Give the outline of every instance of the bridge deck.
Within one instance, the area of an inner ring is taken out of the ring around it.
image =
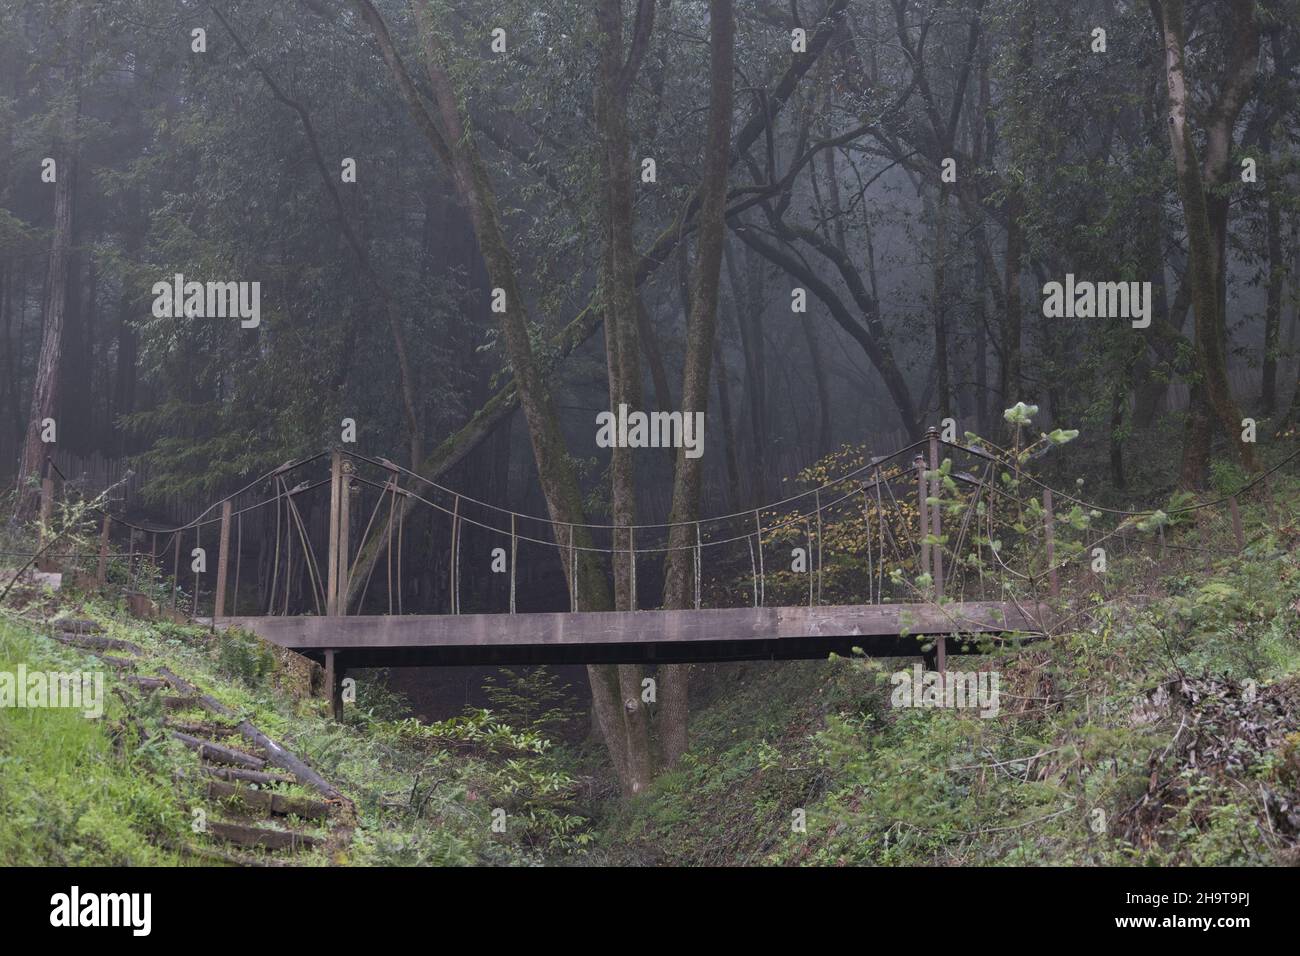
[[[834,652],[846,656],[857,646],[870,656],[906,656],[919,654],[919,635],[1040,632],[1044,609],[993,601],[944,604],[901,604],[611,612],[503,614],[222,617],[218,625],[242,627],[275,644],[321,661],[326,650],[334,650],[349,667],[365,667],[473,664],[668,662],[769,659],[817,659]]]

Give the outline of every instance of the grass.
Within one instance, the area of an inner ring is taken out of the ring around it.
[[[312,693],[312,672],[304,659],[272,649],[250,635],[127,617],[124,608],[98,597],[68,594],[40,596],[41,614],[91,618],[102,625],[106,636],[127,639],[143,648],[148,660],[137,672],[144,676],[166,666],[230,708],[238,717],[224,718],[199,709],[165,712],[161,698],[172,692],[158,690],[133,702],[129,721],[112,672],[105,673],[110,706],[103,720],[91,721],[72,711],[0,708],[0,803],[19,809],[0,818],[0,864],[170,864],[182,858],[161,846],[195,844],[190,828],[193,808],[204,807],[213,821],[238,815],[206,801],[198,781],[172,784],[175,772],[195,767],[195,756],[165,732],[163,716],[224,726],[248,718],[265,733],[299,755],[355,801],[360,823],[346,852],[329,861],[319,849],[294,856],[299,864],[404,865],[534,864],[582,854],[590,823],[577,806],[580,783],[563,767],[547,741],[536,730],[517,731],[484,711],[432,726],[408,718],[405,702],[386,691],[380,676],[358,672],[358,704],[347,707],[344,723],[330,720],[326,700]],[[0,668],[13,670],[21,660],[31,669],[100,669],[96,659],[61,645],[14,618],[3,621]],[[320,799],[318,794],[296,784],[277,788],[277,792]],[[493,810],[506,811],[506,832],[493,830]],[[274,828],[275,822],[259,818],[240,821]],[[136,724],[154,739],[141,744]]]
[[[182,861],[176,852],[160,847],[160,841],[183,843],[187,815],[169,781],[147,755],[123,742],[130,731],[121,724],[121,700],[110,696],[103,718],[87,719],[79,710],[0,708],[0,804],[7,808],[0,816],[0,861],[7,865],[173,865]],[[11,621],[0,620],[0,671],[15,672],[20,662],[30,670],[99,670],[96,660],[62,648]]]
[[[990,721],[950,710],[892,709],[888,674],[913,662],[861,659],[701,669],[701,677],[723,688],[693,716],[691,752],[638,799],[610,811],[596,843],[606,861],[632,863],[822,865],[1256,865],[1300,862],[1300,755],[1300,530],[1297,526],[1300,482],[1279,478],[1273,493],[1279,513],[1271,520],[1258,508],[1245,515],[1252,543],[1242,555],[1209,563],[1197,552],[1173,552],[1159,563],[1140,553],[1113,561],[1105,591],[1079,598],[1089,608],[1073,628],[1019,651],[954,664],[1000,671],[1003,711]],[[1169,530],[1169,543],[1197,544],[1195,528]],[[1112,596],[1138,593],[1138,602]]]
[[[1278,478],[1271,518],[1258,504],[1245,510],[1250,545],[1242,555],[1209,563],[1196,552],[1115,555],[1104,583],[1069,582],[1080,617],[1071,628],[1021,650],[960,660],[953,666],[994,668],[1002,675],[1002,712],[990,721],[954,711],[891,709],[889,673],[913,662],[855,659],[699,667],[693,678],[692,747],[680,764],[635,800],[614,800],[600,751],[554,748],[544,726],[559,720],[543,679],[534,674],[499,690],[500,715],[479,711],[433,725],[414,720],[377,673],[358,672],[358,701],[335,723],[301,659],[274,651],[247,635],[129,618],[121,606],[97,597],[44,596],[45,611],[90,617],[146,650],[152,668],[168,666],[307,760],[357,802],[359,825],[345,854],[330,861],[318,850],[297,857],[304,864],[396,865],[679,864],[695,865],[1266,864],[1300,862],[1300,749],[1300,481]],[[193,755],[162,733],[161,692],[137,702],[129,715],[108,674],[108,711],[97,721],[68,710],[0,708],[0,864],[177,864],[185,859],[170,847],[192,842],[190,811],[201,795],[171,782],[176,769],[194,766]],[[52,641],[16,619],[0,619],[0,669],[96,669],[95,659]],[[1166,529],[1171,545],[1200,541],[1191,524]],[[197,710],[172,716],[220,724],[233,722]],[[493,810],[506,811],[506,832],[493,831]],[[315,796],[296,784],[285,793]]]

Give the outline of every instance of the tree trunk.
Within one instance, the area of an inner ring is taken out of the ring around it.
[[[716,367],[715,377],[718,391],[719,411],[722,418],[728,492],[725,510],[729,513],[737,511],[740,507],[740,483],[737,450],[735,446],[735,430],[731,402],[730,389],[721,335],[714,339],[714,363]]]
[[[952,414],[947,319],[945,308],[946,283],[947,227],[948,202],[946,188],[940,187],[935,210],[935,244],[933,278],[934,337],[937,374],[937,401],[939,419],[947,418]]]
[[[818,421],[813,458],[817,459],[831,450],[832,437],[831,400],[823,355],[811,317],[806,312],[801,319],[801,327],[809,353],[811,372],[817,397]]]
[[[1252,446],[1240,440],[1241,416],[1228,385],[1226,365],[1226,324],[1223,305],[1226,293],[1225,263],[1228,198],[1223,192],[1227,179],[1233,127],[1258,63],[1258,28],[1253,0],[1234,0],[1235,14],[1227,77],[1207,116],[1205,169],[1200,164],[1190,123],[1189,106],[1190,93],[1185,72],[1185,42],[1182,0],[1151,0],[1164,45],[1170,141],[1188,238],[1188,277],[1195,322],[1194,337],[1199,381],[1193,388],[1182,466],[1182,482],[1198,487],[1203,481],[1215,425],[1247,469],[1257,468]]]
[[[65,78],[71,101],[61,124],[60,136],[51,152],[55,160],[54,219],[47,275],[41,346],[36,365],[24,447],[19,470],[18,514],[26,519],[34,512],[37,502],[35,496],[27,493],[26,484],[39,474],[46,454],[54,451],[42,442],[42,420],[56,417],[69,273],[72,249],[78,154],[78,135],[81,106],[80,83],[80,6],[74,2],[68,9],[68,61],[65,67]]]
[[[724,247],[724,263],[727,269],[732,304],[740,337],[745,366],[745,396],[749,407],[750,435],[750,453],[751,497],[757,503],[766,499],[767,443],[770,437],[767,425],[767,394],[765,349],[759,318],[751,303],[743,294],[744,287],[734,260],[735,253],[728,247]]]
[[[708,136],[704,156],[703,197],[683,373],[682,410],[684,416],[707,411],[710,369],[715,335],[718,292],[724,240],[726,189],[732,106],[734,50],[734,22],[731,0],[710,0],[710,104]],[[696,539],[692,523],[698,519],[703,456],[691,459],[679,448],[674,478],[668,553],[665,566],[664,607],[681,609],[693,605],[693,594],[687,582],[694,560],[690,546]],[[688,748],[688,668],[682,664],[661,667],[661,738],[666,765],[673,766]]]
[[[1007,225],[1007,238],[1002,297],[1004,306],[1001,342],[1002,361],[1000,382],[1004,409],[1024,399],[1022,392],[1022,333],[1023,311],[1020,278],[1023,254],[1025,199],[1019,186],[1011,185],[1006,203]],[[1022,79],[1027,80],[1034,61],[1034,37],[1036,20],[1033,5],[1027,5],[1021,16],[1015,62]]]
[[[1264,415],[1272,415],[1277,409],[1277,376],[1285,266],[1281,230],[1281,202],[1274,175],[1267,176],[1266,199],[1267,262],[1268,272],[1266,286],[1267,293],[1264,336],[1264,351],[1262,368],[1261,409]]]
[[[543,494],[556,532],[567,527],[577,549],[591,548],[578,478],[561,432],[555,406],[530,341],[525,303],[508,246],[500,228],[494,191],[472,136],[464,134],[444,61],[438,29],[430,9],[417,3],[413,8],[418,27],[420,50],[434,95],[437,118],[428,113],[380,14],[368,0],[354,0],[354,5],[371,30],[413,116],[437,156],[452,169],[458,195],[467,209],[491,283],[504,294],[506,307],[501,319],[506,355],[513,369],[515,390],[523,413]],[[626,787],[629,776],[627,753],[619,744],[627,738],[622,729],[620,690],[617,677],[609,668],[593,667],[588,669],[598,721],[620,781]],[[579,550],[573,555],[557,541],[561,562],[571,587],[577,577],[582,610],[610,610],[612,605],[605,576],[590,550]]]
[[[616,414],[620,405],[640,411],[644,402],[640,362],[639,313],[634,242],[633,180],[626,97],[637,72],[653,26],[654,0],[642,2],[633,32],[632,47],[625,61],[622,0],[600,0],[595,14],[601,38],[600,77],[594,101],[599,140],[599,164],[605,178],[601,207],[605,248],[599,295],[604,308],[610,410]],[[636,450],[616,445],[611,450],[611,521],[620,531],[615,531],[613,564],[615,608],[620,610],[635,611],[635,543],[632,530],[637,518],[633,461]],[[641,701],[642,667],[632,664],[617,666],[625,774],[622,782],[625,793],[636,794],[645,789],[654,773],[647,712]],[[592,691],[609,685],[608,675],[601,675]]]

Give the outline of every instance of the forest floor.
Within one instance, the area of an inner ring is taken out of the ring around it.
[[[0,671],[104,672],[106,712],[96,720],[59,707],[0,709],[0,864],[296,863],[305,865],[446,864],[682,865],[1300,864],[1300,483],[1288,478],[1276,484],[1273,516],[1246,513],[1252,542],[1240,556],[1210,561],[1192,552],[1116,559],[1101,594],[1072,580],[1076,615],[1070,628],[1019,650],[952,659],[952,666],[999,673],[1002,705],[993,718],[962,710],[891,708],[891,675],[915,662],[866,659],[700,666],[693,670],[692,750],[635,800],[619,799],[598,746],[573,729],[583,726],[563,688],[544,669],[501,676],[492,692],[493,708],[434,723],[418,721],[380,673],[362,672],[342,723],[330,720],[316,669],[247,635],[130,616],[124,599],[31,587],[12,596],[0,618]],[[232,735],[243,718],[309,764],[346,798],[331,802],[293,778],[212,789],[210,769],[176,733],[199,728],[258,760],[269,756]],[[302,834],[286,852],[233,846],[215,823]],[[120,652],[81,648],[58,638],[73,620],[133,647],[131,666],[105,661]],[[225,716],[196,706],[165,675],[175,675],[217,701]],[[291,810],[266,819],[255,808],[276,799]],[[329,819],[307,819],[314,811],[330,803]]]
[[[1240,556],[1213,561],[1173,549],[1163,560],[1139,554],[1112,564],[1104,593],[1076,593],[1073,626],[1020,650],[992,656],[949,658],[950,666],[1000,672],[1001,709],[987,719],[972,710],[892,708],[890,672],[911,668],[913,660],[854,659],[714,668],[708,678],[711,699],[693,715],[691,752],[642,798],[617,806],[604,823],[594,853],[609,862],[657,864],[969,865],[973,864],[1236,865],[1300,863],[1300,484],[1291,478],[1278,483],[1272,517],[1252,512],[1245,518],[1254,540]],[[1192,538],[1170,528],[1169,544]]]

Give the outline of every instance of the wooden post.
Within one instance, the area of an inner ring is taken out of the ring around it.
[[[919,526],[920,542],[920,565],[917,572],[923,574],[931,571],[930,547],[927,541],[930,527],[927,500],[927,481],[925,477],[925,461],[919,454],[915,461],[917,476]]]
[[[201,584],[200,571],[194,570],[194,591],[192,601],[191,618],[197,618],[199,611],[199,604]],[[195,550],[202,550],[201,537],[202,523],[195,524],[196,535],[195,546]],[[206,560],[204,566],[206,573]]]
[[[1050,593],[1053,598],[1059,597],[1059,580],[1055,561],[1054,538],[1054,509],[1052,491],[1049,487],[1043,490],[1044,530],[1049,578]]]
[[[222,503],[216,591],[213,616],[214,625],[217,619],[224,616],[229,549],[230,527],[232,512],[232,502],[227,499]]]
[[[941,518],[941,508],[938,504],[930,506],[932,529],[935,542],[931,547],[935,599],[940,602],[944,596],[944,574],[942,546],[940,542],[942,533]],[[930,470],[934,475],[930,482],[931,496],[937,499],[941,497],[941,481],[937,474],[939,467],[939,434],[937,429],[932,426],[928,429]],[[946,636],[939,636],[936,643],[936,657],[937,669],[942,676],[946,671]]]
[[[1234,536],[1236,541],[1238,551],[1243,550],[1245,545],[1244,532],[1238,502],[1235,495],[1229,497],[1228,501],[1233,527]]]
[[[171,600],[171,610],[176,610],[178,592],[181,533],[179,528],[174,534],[173,586]]]
[[[97,570],[96,581],[100,588],[104,587],[106,583],[108,552],[111,524],[111,517],[105,512],[102,526]]]
[[[342,460],[340,452],[336,451],[332,453],[331,464],[329,531],[326,605],[326,615],[335,617],[338,612],[338,553],[339,507],[340,490],[342,474],[341,465]]]
[[[938,542],[942,535],[941,520],[941,507],[931,505],[932,531],[937,543],[932,548],[933,572],[936,596],[941,599],[944,595],[944,572],[942,547]],[[930,469],[932,473],[937,473],[939,466],[938,431],[932,427],[928,431],[929,443]],[[941,498],[941,480],[936,474],[930,485],[932,497]]]
[[[336,720],[342,720],[341,677],[341,671],[337,665],[336,651],[328,648],[325,652],[325,678],[326,688],[330,701],[332,717]]]
[[[350,584],[350,565],[349,561],[350,549],[350,478],[352,470],[352,462],[345,460],[341,462],[340,481],[338,547],[338,596],[336,602],[336,614],[346,616],[348,608],[348,596]]]

